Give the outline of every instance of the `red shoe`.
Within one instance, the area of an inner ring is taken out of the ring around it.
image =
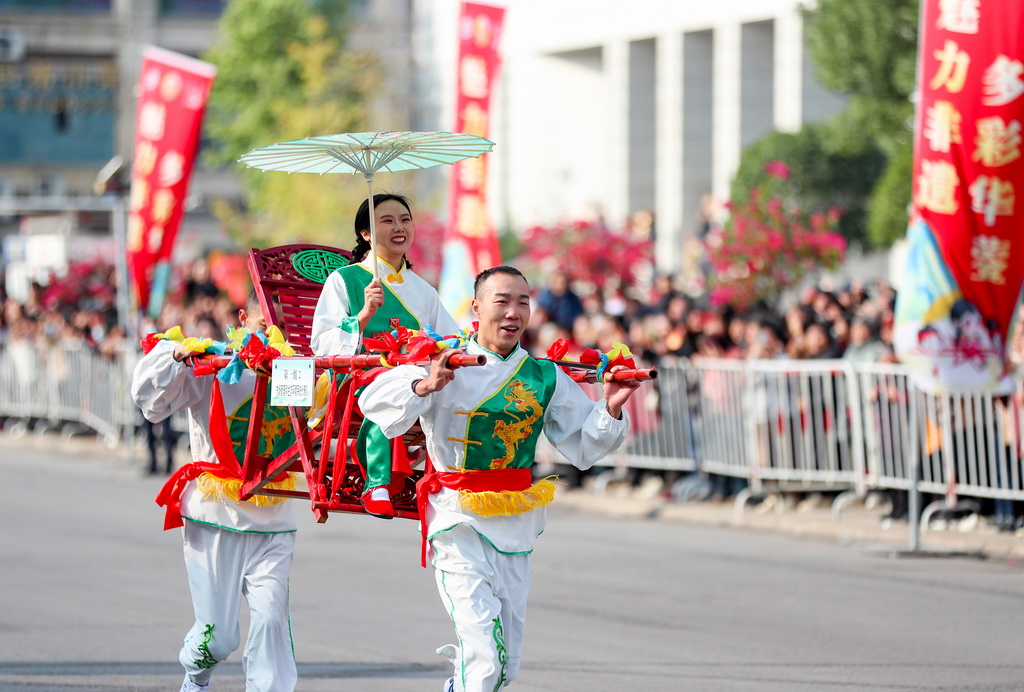
[[[395,515],[395,511],[392,503],[390,499],[376,500],[371,497],[372,491],[366,493],[362,496],[362,500],[367,513],[380,518],[387,519],[392,519]]]

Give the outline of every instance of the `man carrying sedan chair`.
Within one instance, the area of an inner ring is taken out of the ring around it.
[[[214,376],[208,371],[205,376],[185,362],[189,356],[208,351],[223,352],[226,343],[184,337],[177,327],[164,334],[151,334],[142,341],[145,354],[134,371],[131,394],[147,419],[158,422],[183,409],[188,411],[192,460],[168,479],[155,500],[166,509],[164,529],[182,527],[186,568],[196,621],[182,643],[179,659],[185,671],[181,692],[203,692],[209,688],[212,672],[239,646],[239,605],[243,596],[250,607],[250,625],[243,660],[247,692],[291,692],[296,686],[297,674],[292,643],[289,607],[289,579],[295,541],[296,521],[292,504],[282,497],[257,496],[245,501],[239,500],[242,456],[257,375],[238,358]],[[269,334],[256,294],[251,292],[245,308],[239,311],[240,329],[228,330],[237,356],[274,353],[292,354],[278,331],[272,327]],[[261,453],[278,454],[295,440],[286,408],[265,407]],[[295,477],[284,472],[265,487],[295,490]]]
[[[456,692],[492,692],[514,680],[519,670],[534,543],[546,524],[545,505],[553,499],[555,487],[551,478],[533,482],[531,469],[540,432],[575,466],[585,469],[623,444],[630,421],[622,408],[639,383],[605,382],[602,399],[595,403],[556,363],[532,358],[518,343],[531,315],[528,282],[516,268],[501,265],[483,272],[475,279],[473,311],[480,325],[465,347],[468,353],[486,356],[485,366],[455,370],[447,365],[452,350],[442,352],[428,368],[412,365],[400,366],[382,375],[366,387],[358,399],[363,413],[391,438],[403,434],[419,419],[424,433],[430,463],[417,487],[420,506],[424,566],[428,543],[440,597],[453,622],[459,643],[437,649],[452,660],[454,672],[444,689]],[[625,365],[613,365],[608,372],[624,369]]]

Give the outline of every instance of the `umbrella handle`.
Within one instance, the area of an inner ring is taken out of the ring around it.
[[[375,210],[373,200],[373,172],[369,172],[364,174],[368,187],[368,205],[370,228],[370,240],[373,277],[375,281],[379,280],[379,274],[377,248],[375,225]],[[369,152],[366,153],[367,159],[369,159]],[[369,160],[367,160],[367,165],[369,168]]]

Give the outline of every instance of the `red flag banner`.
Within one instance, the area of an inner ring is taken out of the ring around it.
[[[215,66],[186,56],[157,48],[146,48],[143,53],[139,87],[127,241],[128,264],[138,308],[147,311],[154,317],[159,313],[169,281],[173,248],[182,217],[189,179],[198,144],[202,119],[216,72]]]
[[[441,299],[458,322],[464,323],[468,321],[473,279],[479,271],[501,263],[501,256],[496,233],[487,213],[487,157],[479,157],[455,163],[451,172],[448,219],[444,247],[444,257],[440,290]],[[455,131],[487,138],[490,122],[491,96],[495,89],[500,62],[499,43],[505,9],[497,6],[463,2],[459,23],[459,50],[457,64],[457,90]]]
[[[1006,369],[1006,343],[1024,280],[1024,240],[1019,232],[1024,213],[1015,191],[1024,189],[1021,125],[1024,120],[1024,4],[1016,0],[922,0],[919,54],[912,215],[910,226],[908,264],[896,307],[896,347],[926,391],[1007,391],[1011,386]]]

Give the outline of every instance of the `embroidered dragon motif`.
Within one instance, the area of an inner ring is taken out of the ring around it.
[[[281,438],[292,430],[291,421],[289,415],[284,415],[277,418],[271,419],[268,416],[263,419],[261,431],[262,441],[263,445],[260,454],[267,456],[272,456],[275,448]]]
[[[517,379],[512,381],[502,396],[508,401],[503,411],[515,420],[511,424],[499,419],[495,424],[493,435],[502,441],[506,451],[504,456],[491,460],[490,469],[506,469],[513,461],[519,444],[533,433],[533,425],[543,416],[543,411],[534,391],[524,381]]]

